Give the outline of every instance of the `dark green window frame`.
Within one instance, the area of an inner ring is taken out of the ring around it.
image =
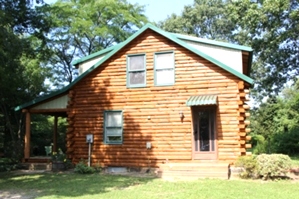
[[[104,139],[103,139],[105,144],[122,144],[123,142],[123,111],[119,110],[106,110],[108,111],[104,111]],[[113,121],[113,114],[118,117],[119,121]],[[116,124],[110,124],[112,123],[118,123]],[[111,121],[109,121],[107,120],[111,119]],[[110,118],[109,117],[110,114]]]
[[[127,86],[128,88],[132,88],[145,87],[146,85],[146,55],[144,54],[134,54],[132,55],[127,55]],[[143,67],[138,68],[134,69],[131,64],[132,64],[132,60],[138,58],[136,59],[140,58],[143,57]],[[139,78],[142,77],[142,74],[143,74],[143,83],[132,83],[131,81],[134,75],[138,78],[138,74],[141,75]]]
[[[175,56],[173,51],[167,51],[165,52],[156,52],[154,55],[154,82],[155,86],[170,86],[175,84]],[[171,55],[171,63],[168,65],[162,66],[158,66],[158,56],[160,55],[164,55],[167,54]],[[162,75],[160,77],[159,73],[164,71],[167,72],[172,75],[173,75],[173,81],[171,82],[160,83],[160,81],[158,78],[164,79],[164,80],[168,79],[166,77]]]

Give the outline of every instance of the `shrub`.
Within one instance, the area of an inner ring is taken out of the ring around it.
[[[0,172],[9,171],[15,170],[18,169],[19,166],[18,163],[7,158],[0,158]]]
[[[92,167],[88,167],[86,163],[86,161],[85,163],[82,159],[75,167],[74,171],[77,173],[84,174],[90,174],[95,173],[96,170]]]
[[[281,154],[260,154],[262,155],[258,155],[256,159],[257,167],[257,174],[265,179],[276,177],[279,177],[286,174],[289,170],[291,168],[292,162],[289,156]]]
[[[242,178],[252,178],[256,177],[256,169],[257,163],[256,165],[256,160],[255,156],[240,156],[235,163],[235,166],[243,168],[243,171],[238,175]]]

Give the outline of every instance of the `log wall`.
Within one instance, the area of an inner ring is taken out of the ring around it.
[[[231,161],[240,155],[245,153],[246,143],[246,131],[246,108],[245,83],[233,75],[151,30],[147,30],[136,38],[112,57],[75,85],[69,93],[70,100],[68,107],[67,154],[75,163],[82,159],[87,159],[88,146],[85,140],[86,134],[94,133],[94,142],[92,150],[92,164],[99,163],[106,166],[122,166],[139,167],[150,166],[154,167],[168,160],[179,161],[192,161],[192,149],[191,108],[185,105],[187,99],[192,95],[217,94],[219,103],[217,109],[218,155],[219,160]],[[154,86],[154,52],[175,51],[175,86]],[[122,110],[124,115],[123,140],[123,145],[107,145],[103,143],[103,116],[105,110]],[[126,54],[146,53],[146,88],[126,88]],[[146,142],[151,142],[152,149],[146,149]],[[179,116],[180,110],[185,114],[182,122]]]

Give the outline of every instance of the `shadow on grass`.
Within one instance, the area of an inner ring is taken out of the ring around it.
[[[91,195],[97,194],[98,195],[116,190],[120,190],[125,189],[130,187],[148,183],[156,178],[151,177],[138,177],[118,175],[96,174],[85,175],[72,173],[46,173],[24,174],[0,173],[0,186],[2,191],[8,191],[12,190],[30,194],[30,192],[37,192],[38,197],[45,196],[70,197],[75,197]]]

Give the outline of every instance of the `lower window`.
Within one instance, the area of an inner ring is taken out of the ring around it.
[[[121,111],[105,111],[104,114],[104,143],[109,144],[122,144],[123,140],[123,112]]]

